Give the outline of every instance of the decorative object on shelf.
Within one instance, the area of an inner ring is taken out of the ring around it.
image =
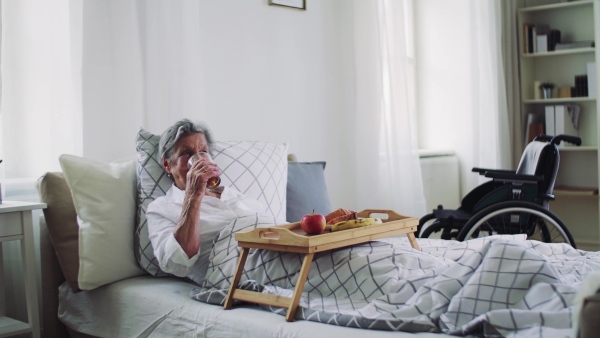
[[[552,98],[552,92],[555,87],[555,84],[551,82],[543,82],[540,86],[539,88],[541,89],[543,98],[545,99],[549,99]]]
[[[579,119],[581,111],[581,107],[576,104],[572,104],[567,106],[567,111],[574,128],[577,130],[579,129]],[[578,135],[578,134],[579,133],[575,134]]]
[[[534,81],[534,99],[537,100],[541,99],[541,86],[542,82],[540,81]]]
[[[570,98],[571,96],[571,87],[561,87],[559,88],[558,89],[558,97],[561,98]]]
[[[279,6],[288,7],[304,10],[306,10],[306,0],[269,0],[269,5],[275,6]]]

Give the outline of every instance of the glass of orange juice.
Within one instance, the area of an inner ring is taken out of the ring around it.
[[[206,161],[210,163],[213,163],[212,159],[209,153],[207,152],[200,152],[191,156],[189,160],[188,159],[188,164],[190,168],[194,163],[200,159],[204,159]],[[219,176],[215,176],[210,178],[207,182],[207,186],[209,189],[213,189],[217,188],[220,184],[221,180]]]

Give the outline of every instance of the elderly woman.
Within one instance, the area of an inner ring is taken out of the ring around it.
[[[229,187],[208,188],[207,183],[212,177],[221,175],[217,165],[211,161],[210,154],[213,141],[212,134],[205,125],[185,119],[177,122],[166,130],[161,136],[159,148],[163,166],[168,176],[174,180],[173,184],[164,197],[158,198],[149,205],[147,212],[149,235],[155,254],[163,271],[182,277],[187,277],[197,283],[201,283],[207,270],[208,258],[214,238],[221,229],[235,218],[263,211],[263,207],[258,201],[246,198],[239,192]],[[193,165],[189,165],[189,159],[195,155],[198,159]]]

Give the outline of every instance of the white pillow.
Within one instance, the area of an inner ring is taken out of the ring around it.
[[[286,223],[286,198],[288,165],[287,161],[288,143],[273,143],[254,141],[219,141],[214,143],[213,152],[213,159],[218,165],[222,172],[221,179],[221,185],[232,187],[241,192],[246,196],[254,198],[261,202],[265,208],[265,212],[274,217],[281,223]]]
[[[138,266],[134,254],[134,234],[136,207],[136,163],[135,159],[122,160],[109,163],[72,155],[61,155],[59,159],[65,178],[70,189],[77,214],[77,220],[79,227],[79,272],[78,281],[80,290],[90,290],[109,283],[143,274],[143,270]]]

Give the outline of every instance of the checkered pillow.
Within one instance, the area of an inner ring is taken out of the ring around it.
[[[167,176],[162,166],[158,146],[160,136],[151,133],[141,128],[137,136],[136,146],[137,158],[137,186],[138,208],[137,212],[134,248],[135,254],[138,262],[142,268],[152,275],[157,276],[161,276],[168,275],[160,269],[159,264],[154,255],[153,248],[149,239],[146,215],[146,211],[149,204],[160,196],[164,196],[174,181]]]
[[[248,197],[255,198],[264,205],[267,214],[274,217],[283,224],[286,219],[286,204],[287,172],[288,168],[287,157],[288,145],[262,142],[246,141],[229,141],[227,142],[215,142],[213,149],[213,159],[222,171],[222,185],[233,187]]]
[[[244,193],[248,197],[256,199],[263,204],[266,213],[275,217],[283,223],[286,215],[287,157],[288,144],[244,141],[238,142],[230,142],[215,142],[213,152],[213,159],[219,166],[222,172],[222,185],[229,186]],[[138,161],[137,170],[138,210],[136,222],[135,243],[135,253],[140,266],[152,275],[163,276],[167,274],[161,270],[154,255],[153,250],[148,234],[147,221],[145,215],[148,205],[157,198],[164,195],[173,183],[172,179],[168,178],[162,166],[158,149],[159,135],[155,135],[141,128],[137,136],[137,144],[136,148]]]

